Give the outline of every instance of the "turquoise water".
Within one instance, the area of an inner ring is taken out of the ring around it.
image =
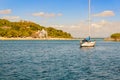
[[[66,41],[62,40],[62,41],[57,40],[53,40],[49,41],[45,40],[47,41],[0,41],[0,80],[120,80],[120,42],[107,42],[100,40],[98,40],[95,47],[93,48],[80,48],[79,45],[79,41],[77,40],[70,40]]]

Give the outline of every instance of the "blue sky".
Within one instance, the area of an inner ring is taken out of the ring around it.
[[[4,18],[13,21],[26,20],[35,22],[39,24],[47,27],[50,26],[54,27],[58,29],[61,29],[70,33],[75,37],[83,37],[87,36],[87,32],[88,32],[87,28],[88,28],[87,24],[88,16],[88,0],[0,0],[0,18]],[[120,4],[119,6],[120,0],[91,0],[91,13],[92,21],[91,25],[92,25],[91,33],[93,37],[107,37],[111,34],[115,32],[120,32],[120,23],[119,25],[120,19]],[[100,34],[103,33],[104,31],[104,34]],[[114,29],[113,27],[114,25]]]

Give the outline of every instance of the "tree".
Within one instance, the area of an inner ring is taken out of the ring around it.
[[[111,35],[111,38],[116,39],[114,40],[120,39],[120,33],[115,33]]]

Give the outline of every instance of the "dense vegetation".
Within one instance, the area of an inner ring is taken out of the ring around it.
[[[120,39],[120,33],[115,33],[111,35],[111,38],[116,39],[114,40],[119,39]]]
[[[33,22],[27,21],[12,22],[11,22],[7,20],[3,19],[0,19],[0,37],[5,37],[9,38],[14,37],[22,37],[20,38],[25,37],[36,37],[36,34],[35,33],[39,30],[45,29],[48,33],[48,37],[57,38],[72,38],[71,34],[70,34],[66,32],[61,31],[63,30],[58,30],[54,28],[50,27],[45,27],[40,25]]]

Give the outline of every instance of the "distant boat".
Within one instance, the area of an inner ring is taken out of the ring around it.
[[[80,47],[94,47],[96,43],[96,41],[91,41],[90,37],[85,38],[84,40],[80,41]]]
[[[91,41],[90,34],[91,21],[90,14],[90,0],[88,0],[89,5],[88,3],[89,7],[88,5],[89,12],[89,16],[88,14],[89,18],[89,36],[83,40],[81,41],[80,42],[80,47],[94,47],[96,43],[96,41]]]

